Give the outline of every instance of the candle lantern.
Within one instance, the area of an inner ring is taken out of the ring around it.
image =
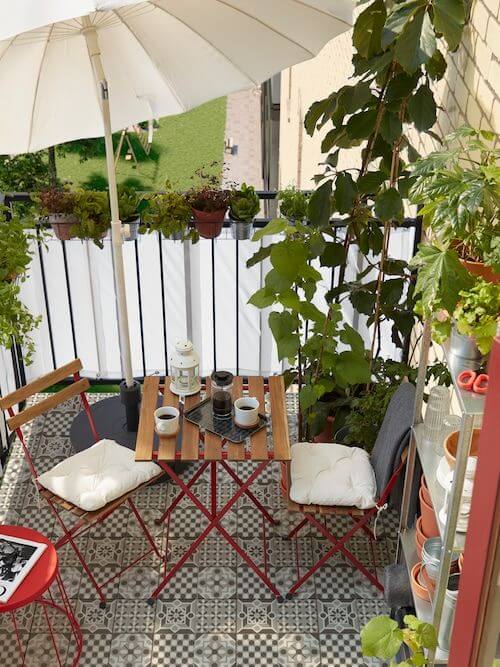
[[[194,349],[192,342],[186,339],[177,342],[175,346],[175,351],[170,358],[170,372],[172,380],[170,386],[170,390],[175,394],[181,396],[186,396],[193,395],[200,392],[201,386],[199,375],[199,355]]]

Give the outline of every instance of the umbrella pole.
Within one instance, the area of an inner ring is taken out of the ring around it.
[[[125,280],[125,272],[123,258],[123,230],[119,215],[117,188],[114,160],[108,90],[95,28],[90,22],[89,17],[83,17],[84,28],[81,30],[85,37],[99,91],[103,121],[111,217],[111,235],[112,239],[114,278],[117,308],[122,374],[125,378],[120,385],[121,400],[125,407],[126,413],[127,429],[131,431],[137,431],[139,416],[140,384],[134,380],[132,370],[130,336],[129,330]]]

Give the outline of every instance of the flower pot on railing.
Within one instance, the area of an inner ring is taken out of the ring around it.
[[[59,213],[48,214],[48,220],[57,239],[64,241],[72,239],[75,235],[72,231],[72,227],[79,222],[77,218],[73,214]]]
[[[129,232],[128,237],[124,240],[129,241],[134,241],[138,240],[139,236],[140,216],[126,220],[121,223],[126,224],[129,226]]]
[[[215,211],[201,211],[193,208],[192,210],[194,221],[194,225],[201,237],[208,239],[213,239],[219,236],[223,227],[224,219],[227,208]]]
[[[251,239],[253,231],[253,221],[240,221],[231,217],[231,229],[232,235],[235,240],[247,240]]]

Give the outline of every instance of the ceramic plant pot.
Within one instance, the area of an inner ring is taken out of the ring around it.
[[[75,237],[71,230],[72,226],[79,222],[75,215],[69,214],[49,214],[48,220],[55,234],[56,238],[62,241],[66,241]]]
[[[424,500],[430,505],[432,505],[432,502],[431,498],[426,482],[424,475],[422,475],[421,480],[421,486],[420,486]]]
[[[446,459],[451,469],[454,469],[456,460],[456,456],[460,431],[454,431],[448,435],[444,443],[444,448]],[[469,456],[473,457],[477,457],[478,452],[479,440],[481,429],[474,429],[472,439]]]
[[[491,267],[487,266],[481,262],[470,261],[461,259],[460,261],[465,268],[466,268],[468,272],[475,276],[478,276],[482,278],[486,281],[495,284],[500,284],[500,274],[495,273]]]
[[[194,224],[201,237],[208,239],[213,239],[219,236],[223,227],[225,214],[227,209],[222,209],[217,211],[211,212],[200,211],[193,208],[192,211],[194,220]]]
[[[432,504],[427,503],[423,497],[422,489],[420,489],[419,494],[421,512],[422,524],[421,524],[423,533],[428,537],[440,536],[439,529]]]
[[[418,562],[412,568],[410,577],[412,590],[416,596],[424,600],[429,600],[429,594],[427,589],[421,580],[421,575],[422,563]]]

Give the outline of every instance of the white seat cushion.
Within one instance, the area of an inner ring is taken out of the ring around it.
[[[364,510],[375,506],[377,489],[375,477],[367,452],[357,447],[350,447],[335,443],[297,443],[291,447],[291,482],[290,497],[292,501],[301,504],[315,504],[333,506],[354,506]]]
[[[133,451],[111,440],[103,439],[88,449],[69,457],[38,477],[39,483],[45,488],[62,498],[86,511],[94,511],[153,478],[162,471],[154,462],[135,462]]]

